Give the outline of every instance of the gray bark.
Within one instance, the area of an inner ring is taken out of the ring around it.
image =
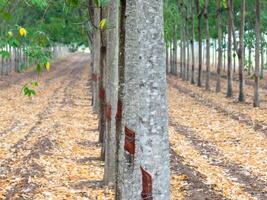
[[[166,200],[170,199],[169,178],[169,151],[167,127],[167,111],[166,90],[167,86],[166,81],[165,51],[163,32],[163,2],[150,0],[144,1],[143,0],[127,1],[126,34],[125,65],[125,87],[124,108],[124,114],[125,126],[129,129],[135,132],[135,139],[130,141],[135,143],[134,153],[130,155],[129,150],[125,149],[122,162],[120,164],[123,171],[121,189],[121,199],[126,200],[136,200],[147,199]],[[152,190],[150,195],[142,186],[148,182],[143,182],[144,175],[141,171],[141,168],[152,177]]]
[[[140,107],[138,119],[140,128],[136,138],[137,148],[137,152],[136,166],[140,174],[140,167],[141,167],[152,176],[152,195],[155,200],[166,200],[170,199],[169,176],[169,154],[168,131],[168,120],[166,95],[167,87],[165,69],[165,55],[161,52],[165,52],[164,47],[163,14],[163,1],[146,0],[148,1],[138,0],[138,7],[137,11],[139,31],[139,44],[140,50],[139,54],[140,62],[140,75],[139,92],[140,97],[139,100]],[[138,193],[142,187],[140,181]]]
[[[228,8],[228,38],[227,61],[227,97],[232,97],[232,81],[233,77],[232,70],[232,33],[233,29],[232,24],[232,17],[233,19],[232,12],[233,7],[232,9],[233,3],[232,5],[232,0],[228,0],[227,2]]]
[[[94,101],[93,104],[93,108],[94,112],[98,112],[99,104],[99,89],[98,85],[99,77],[99,73],[100,55],[100,31],[97,29],[95,29],[94,32],[94,42],[93,46],[94,48],[94,52],[93,57],[94,55],[93,61],[94,59],[93,68],[93,73],[96,74],[97,78],[97,81],[93,83],[93,97]],[[99,24],[100,20],[100,10],[97,8],[95,8],[94,15],[94,24]]]
[[[106,123],[105,152],[105,161],[104,182],[107,185],[111,185],[115,184],[116,168],[115,164],[116,164],[116,126],[115,117],[117,108],[118,90],[118,73],[119,39],[118,29],[119,15],[119,5],[118,1],[111,1],[109,5],[108,18],[110,28],[107,31],[107,61],[108,67],[106,67],[106,74],[107,78],[106,85],[106,114],[111,115],[109,120],[109,116],[106,116]],[[111,113],[109,113],[110,109],[111,106]]]
[[[123,103],[124,101],[124,93],[125,75],[124,70],[125,72],[125,48],[126,26],[126,6],[131,10],[135,12],[134,7],[131,9],[130,5],[126,5],[126,0],[120,0],[120,17],[119,22],[120,20],[119,26],[120,24],[119,31],[119,55],[118,82],[119,80],[118,87],[118,99],[116,117],[116,175],[115,194],[115,198],[116,200],[120,200],[124,198],[124,193],[122,193],[124,184],[124,176],[123,172],[125,160],[124,162],[124,151],[123,147],[124,141],[124,118],[123,113],[124,107]],[[129,14],[127,18],[127,19],[131,19]],[[137,16],[133,15],[133,19],[132,20]]]
[[[259,76],[260,54],[260,0],[256,0],[256,18],[255,29],[256,37],[255,54],[255,67],[254,76],[255,80],[254,89],[254,94],[253,103],[254,107],[258,107],[260,106],[259,89]]]
[[[138,38],[137,25],[138,21],[137,16],[137,1],[126,1],[126,7],[125,38],[125,59],[124,80],[125,78],[123,105],[123,125],[126,125],[123,128],[123,133],[120,138],[120,142],[119,161],[119,181],[120,199],[124,200],[131,199],[140,199],[140,193],[138,190],[140,179],[140,175],[138,175],[139,167],[133,162],[137,160],[134,155],[137,153],[131,154],[124,149],[125,141],[125,127],[133,131],[137,134],[139,132],[138,119],[138,108],[139,102],[138,89],[140,68],[139,63],[138,55],[139,51],[138,46]],[[133,143],[136,143],[136,140],[132,140]]]
[[[216,87],[216,91],[217,93],[221,91],[221,78],[222,60],[222,21],[221,6],[221,1],[217,1],[217,19],[218,37],[218,57],[217,70]]]
[[[241,19],[239,35],[239,41],[240,39],[238,55],[239,65],[239,98],[238,98],[240,103],[241,102],[245,101],[244,87],[245,83],[244,78],[244,59],[245,55],[244,42],[244,34],[245,16],[245,0],[242,0],[241,3]]]
[[[198,66],[198,82],[197,84],[200,88],[202,85],[202,38],[201,25],[201,21],[203,13],[201,10],[200,5],[200,0],[196,0],[197,13],[198,17],[198,45],[199,43],[198,52],[198,59],[199,57]]]
[[[195,1],[191,0],[190,4],[191,10],[191,36],[192,34],[191,39],[191,84],[195,84],[195,60],[194,55],[195,57],[194,48],[194,38],[195,40],[194,31],[195,31],[194,24],[194,2]]]
[[[204,15],[205,19],[206,31],[206,81],[205,88],[206,90],[210,90],[210,39],[209,28],[208,11],[208,7],[209,1],[207,0],[205,0],[205,10]]]

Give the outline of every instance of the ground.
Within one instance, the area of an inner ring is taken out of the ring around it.
[[[21,93],[21,87],[26,83],[37,77],[31,71],[20,74],[14,74],[8,77],[2,77],[0,82],[0,199],[33,199],[40,200],[45,199],[60,200],[83,199],[96,200],[113,199],[113,190],[102,185],[103,163],[100,159],[100,145],[98,144],[97,117],[92,110],[91,103],[89,65],[89,56],[85,54],[74,54],[54,62],[49,73],[45,72],[38,80],[41,86],[37,91],[37,96],[31,99],[24,97]],[[251,105],[251,95],[247,98],[247,102],[242,104],[236,102],[235,98],[226,98],[224,93],[218,94],[207,92],[202,89],[184,82],[176,77],[169,77],[168,97],[169,107],[169,129],[171,149],[172,199],[177,200],[243,200],[256,199],[263,200],[267,199],[267,122],[266,101],[260,109],[253,109]],[[252,89],[249,85],[247,92],[252,94]],[[235,82],[235,93],[237,87]]]

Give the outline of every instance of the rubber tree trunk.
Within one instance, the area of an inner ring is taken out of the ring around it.
[[[106,100],[105,81],[105,71],[106,61],[106,57],[107,49],[106,51],[107,46],[106,29],[102,29],[101,31],[100,29],[100,39],[101,43],[100,50],[100,69],[98,87],[99,85],[99,141],[102,145],[101,154],[101,159],[104,160],[105,158],[105,135],[106,137],[105,130],[105,114],[104,112]],[[107,17],[107,8],[100,8],[100,20],[101,20]]]
[[[116,122],[115,120],[117,108],[118,95],[117,91],[118,85],[118,76],[119,42],[119,33],[118,35],[119,29],[119,1],[111,1],[109,4],[108,18],[109,24],[112,28],[107,30],[107,63],[108,67],[106,67],[107,76],[106,95],[105,115],[106,121],[105,153],[105,161],[104,180],[105,185],[114,185],[116,176],[116,134]]]
[[[169,74],[169,53],[168,48],[168,44],[166,41],[166,48],[165,46],[166,50],[166,74]]]
[[[249,58],[248,69],[248,75],[250,76],[251,75],[252,63],[252,50],[251,46],[248,50],[248,55],[249,53],[248,58],[249,56],[248,60]]]
[[[184,23],[183,30],[183,42],[182,40],[183,44],[183,49],[182,47],[183,55],[182,53],[183,57],[183,71],[182,80],[185,81],[186,79],[187,68],[186,67],[186,32],[185,30],[186,26]]]
[[[245,100],[244,85],[245,87],[244,74],[244,59],[245,55],[244,42],[244,34],[245,16],[245,0],[241,0],[241,19],[239,35],[239,39],[240,41],[239,46],[239,50],[237,56],[238,54],[239,66],[239,98],[238,96],[239,102],[244,102]]]
[[[174,30],[173,41],[173,74],[176,75],[177,75],[177,28],[178,27],[174,26]]]
[[[233,77],[232,70],[232,33],[233,29],[232,24],[232,9],[233,3],[232,5],[232,0],[228,0],[227,2],[228,8],[228,36],[227,53],[227,93],[227,97],[232,97],[232,81]]]
[[[161,52],[165,52],[164,47],[164,35],[163,4],[162,0],[157,1],[151,0],[143,1],[139,0],[138,3],[137,16],[139,16],[138,25],[139,35],[139,46],[140,50],[139,54],[141,71],[139,87],[140,97],[139,102],[140,108],[138,118],[140,129],[136,139],[137,145],[137,152],[136,166],[139,171],[142,184],[138,183],[140,188],[136,192],[142,191],[141,194],[142,199],[149,199],[150,195],[154,200],[166,200],[170,199],[170,190],[169,183],[170,179],[169,172],[170,174],[169,155],[168,128],[167,97],[166,96],[167,87],[165,69],[165,55]]]
[[[95,81],[93,83],[93,97],[94,101],[93,104],[93,108],[94,112],[98,113],[99,109],[99,87],[98,83],[99,81],[99,77],[100,53],[100,44],[101,46],[100,37],[100,33],[99,29],[95,29],[93,35],[93,49],[94,53],[93,54],[94,58],[93,59],[93,72]],[[94,24],[97,25],[99,24],[100,20],[100,10],[96,8],[94,10]],[[58,56],[58,54],[55,55]]]
[[[124,131],[125,135],[124,148],[124,160],[120,163],[124,163],[123,178],[121,188],[121,199],[129,199],[139,200],[144,199],[149,200],[153,199],[162,200],[166,200],[170,199],[169,176],[169,149],[167,127],[168,122],[166,94],[167,84],[166,85],[165,55],[161,52],[165,52],[163,28],[163,1],[158,1],[150,0],[144,1],[136,0],[127,2],[125,65],[125,86],[124,109],[125,127]]]
[[[180,60],[179,58],[180,64],[180,78],[182,78],[183,74],[183,44],[182,40],[183,42],[182,36],[183,38],[183,34],[182,25],[180,28],[180,42],[179,40],[180,46],[179,44],[180,48]]]
[[[210,90],[210,42],[209,25],[208,12],[208,8],[209,0],[205,0],[205,10],[204,14],[206,29],[206,81],[205,88],[206,90]]]
[[[126,6],[127,8],[127,20],[131,21],[136,19],[135,10],[135,2],[131,2],[124,0],[120,0],[119,15],[120,13],[119,20],[119,56],[118,79],[118,96],[116,116],[116,169],[115,196],[115,200],[120,200],[124,198],[124,193],[122,193],[124,185],[124,172],[125,166],[124,168],[125,163],[124,154],[124,139],[125,141],[124,132],[124,119],[123,110],[124,106],[123,104],[124,98],[125,72],[125,62],[126,54],[125,50],[126,36]],[[137,31],[134,28],[133,31]]]
[[[195,60],[194,56],[195,58],[194,47],[195,35],[194,31],[195,33],[194,20],[194,0],[192,0],[190,1],[191,13],[191,42],[190,40],[191,44],[191,84],[195,84]]]
[[[202,16],[202,12],[200,6],[200,0],[196,0],[197,13],[198,17],[198,45],[199,43],[198,51],[198,55],[199,53],[198,58],[199,58],[198,65],[198,82],[197,84],[200,88],[202,85],[202,33],[201,26]]]
[[[256,0],[256,18],[255,29],[256,37],[255,54],[255,67],[254,76],[255,80],[254,89],[254,94],[253,103],[254,107],[258,107],[260,106],[259,89],[259,76],[260,58],[260,0]]]
[[[261,62],[260,66],[261,65],[260,69],[261,69],[260,75],[260,79],[264,79],[264,33],[261,33],[261,60],[260,64]]]
[[[221,91],[221,78],[222,60],[223,53],[222,50],[223,41],[222,26],[222,3],[221,1],[217,1],[217,19],[218,37],[218,59],[217,68],[216,85],[216,91],[217,93]]]

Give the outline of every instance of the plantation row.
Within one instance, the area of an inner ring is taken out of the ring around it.
[[[236,1],[231,0],[213,1],[206,0],[188,1],[174,1],[170,0],[166,2],[165,11],[165,30],[167,51],[166,52],[168,59],[170,58],[170,65],[167,59],[167,71],[175,75],[179,72],[181,77],[185,80],[190,80],[193,85],[196,82],[198,86],[205,85],[205,90],[210,90],[210,85],[211,73],[216,74],[216,92],[221,92],[221,84],[222,70],[226,71],[227,85],[227,97],[233,97],[233,88],[232,84],[234,75],[238,70],[239,90],[239,95],[238,99],[241,103],[245,101],[244,83],[247,76],[254,79],[254,96],[253,105],[257,108],[260,104],[259,90],[260,80],[264,78],[265,59],[266,49],[266,27],[267,6],[266,1],[257,0],[253,1],[240,0]],[[179,60],[180,64],[179,71],[176,60],[178,56],[177,45],[179,44]],[[196,45],[194,41],[198,43],[196,52]],[[212,57],[215,60],[212,64]],[[203,47],[205,42],[205,50]]]

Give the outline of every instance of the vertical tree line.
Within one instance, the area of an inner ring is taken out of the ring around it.
[[[119,200],[137,199],[170,199],[169,179],[169,146],[168,142],[166,88],[167,90],[166,74],[168,63],[165,56],[163,6],[163,1],[141,1],[137,0],[131,1],[122,0],[118,1],[94,1],[88,0],[88,9],[91,23],[94,28],[92,46],[92,97],[94,110],[98,114],[99,124],[99,141],[102,147],[101,156],[105,163],[104,174],[104,184],[115,187],[115,198]],[[173,37],[170,43],[175,48],[168,54],[173,58],[177,58],[177,38]],[[171,73],[177,74],[176,59],[172,59],[170,69]],[[173,35],[177,35],[177,30],[174,26]]]
[[[238,102],[244,102],[246,98],[245,89],[245,82],[254,86],[253,107],[259,107],[260,103],[260,80],[264,78],[265,59],[264,59],[266,30],[265,21],[261,20],[262,15],[265,19],[265,12],[260,11],[266,8],[266,1],[256,1],[237,0],[239,1],[228,0],[208,1],[193,0],[187,1],[179,0],[176,10],[179,16],[172,16],[167,10],[172,10],[178,1],[166,0],[165,3],[169,6],[165,6],[165,39],[167,44],[170,37],[174,43],[171,49],[179,52],[178,60],[180,69],[177,70],[179,76],[185,81],[189,80],[194,85],[196,80],[197,86],[202,87],[205,77],[205,90],[214,90],[218,93],[222,91],[222,83],[226,78],[226,97],[234,97],[234,85],[238,80]],[[175,28],[177,24],[180,35],[171,34],[171,26]],[[178,62],[175,57],[168,57],[174,63]],[[238,60],[238,70],[236,70],[236,60]],[[195,70],[196,58],[198,69]],[[192,51],[188,51],[189,43]],[[186,67],[190,64],[190,68]],[[212,85],[214,79],[215,84]],[[251,80],[254,79],[254,84]],[[170,72],[175,75],[171,70]]]

